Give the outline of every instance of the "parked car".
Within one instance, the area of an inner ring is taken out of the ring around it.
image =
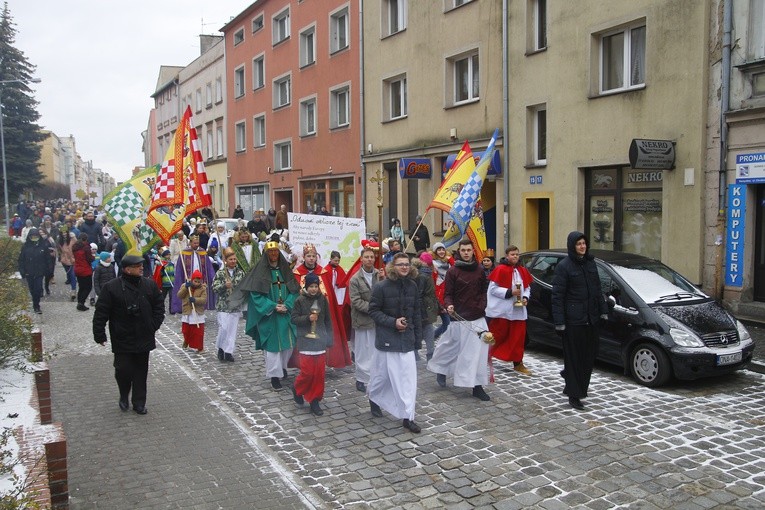
[[[656,387],[663,385],[673,376],[682,381],[728,373],[744,368],[751,360],[754,348],[753,340],[744,326],[716,302],[678,273],[659,261],[635,254],[602,250],[590,250],[596,259],[603,292],[609,304],[609,320],[601,326],[598,359],[621,367],[643,386]],[[529,341],[560,348],[563,344],[553,328],[551,300],[553,276],[556,265],[567,255],[566,250],[545,250],[523,253],[519,260],[533,275],[531,295],[528,305],[527,335]]]

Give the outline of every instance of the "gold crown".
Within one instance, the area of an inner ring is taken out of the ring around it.
[[[484,251],[484,257],[486,257],[493,258],[495,255],[495,250],[490,248]]]
[[[280,249],[279,242],[277,241],[268,241],[265,245],[265,249],[267,250],[276,249]]]
[[[303,248],[303,255],[305,255],[309,252],[312,251],[317,254],[317,250],[314,244],[310,243],[306,243]]]

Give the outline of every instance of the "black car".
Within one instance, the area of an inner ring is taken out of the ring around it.
[[[656,387],[664,384],[673,376],[682,381],[728,373],[743,368],[751,361],[754,343],[746,328],[717,303],[678,273],[659,261],[635,254],[602,250],[590,250],[596,259],[603,292],[609,303],[609,320],[601,327],[598,359],[621,367],[642,385]],[[566,250],[545,250],[523,253],[519,260],[533,275],[531,295],[528,305],[527,335],[530,341],[561,348],[561,341],[553,329],[551,300],[553,275],[556,266],[567,254]]]

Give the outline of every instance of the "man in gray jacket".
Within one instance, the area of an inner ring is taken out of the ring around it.
[[[382,270],[376,270],[374,266],[376,254],[372,248],[364,248],[361,254],[361,268],[350,278],[349,291],[351,307],[351,322],[355,333],[354,350],[356,389],[361,392],[366,392],[366,386],[369,382],[370,370],[375,347],[375,324],[369,313],[369,304],[371,300],[372,290],[376,284],[383,276]]]
[[[422,338],[419,292],[416,282],[417,270],[412,270],[408,255],[398,252],[386,269],[387,279],[374,286],[368,312],[376,324],[375,343],[368,392],[372,416],[381,417],[383,408],[395,417],[403,420],[403,427],[417,434],[422,430],[414,421],[417,386],[417,372],[414,352],[417,340]]]

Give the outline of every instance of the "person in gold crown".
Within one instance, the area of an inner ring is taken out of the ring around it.
[[[182,313],[182,303],[178,296],[178,292],[182,286],[191,281],[191,275],[197,270],[201,271],[207,290],[207,303],[205,309],[210,310],[215,309],[216,298],[215,293],[211,291],[211,288],[215,273],[212,262],[205,249],[200,248],[200,240],[198,235],[191,235],[189,241],[189,248],[182,250],[174,266],[175,273],[174,277],[173,290],[170,294],[171,300],[171,304],[170,309],[172,314]]]
[[[348,334],[345,329],[345,325],[333,286],[332,275],[330,271],[318,264],[318,254],[315,246],[309,243],[303,247],[303,263],[295,267],[293,272],[298,283],[301,288],[305,287],[305,278],[309,273],[316,274],[320,278],[319,288],[321,292],[328,300],[335,342],[327,350],[327,365],[336,368],[342,368],[352,364],[348,343]]]
[[[290,314],[300,290],[297,282],[291,274],[289,264],[281,253],[277,235],[265,244],[265,254],[255,266],[241,281],[236,292],[232,293],[229,302],[234,303],[239,299],[246,298],[248,302],[248,311],[245,332],[255,340],[256,349],[265,351],[265,360],[266,376],[270,378],[272,387],[277,390],[282,388],[280,377],[286,377],[286,369],[296,341],[296,327],[291,321]]]

